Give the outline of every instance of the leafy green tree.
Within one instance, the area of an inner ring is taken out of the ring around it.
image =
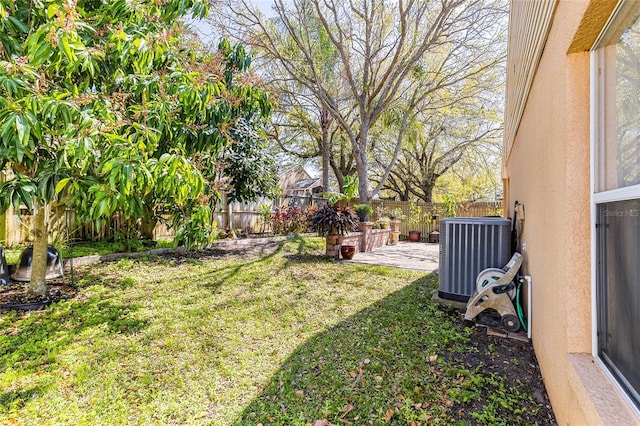
[[[266,138],[258,134],[257,128],[244,120],[239,120],[231,134],[233,142],[227,149],[223,157],[224,170],[223,175],[228,181],[227,187],[229,199],[233,201],[251,201],[264,194],[277,195],[273,193],[278,183],[278,167],[275,160],[275,152],[270,151],[266,143]]]
[[[201,231],[210,220],[210,207],[206,205],[215,195],[215,182],[223,181],[219,164],[225,148],[231,146],[237,121],[259,125],[271,111],[271,102],[268,93],[258,88],[250,77],[242,78],[252,59],[241,46],[233,46],[222,40],[218,54],[211,55],[186,40],[180,18],[187,14],[203,18],[209,9],[205,0],[75,1],[52,1],[0,0],[0,166],[11,170],[14,175],[0,186],[0,210],[24,205],[35,214],[33,267],[29,290],[32,294],[45,295],[47,228],[45,211],[50,202],[62,197],[87,220],[100,220],[118,211],[132,222],[170,208],[176,223],[188,224],[179,231],[190,235],[189,241],[194,244],[208,240]],[[240,188],[243,179],[234,179]]]

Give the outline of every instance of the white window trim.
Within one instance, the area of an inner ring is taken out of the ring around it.
[[[596,186],[595,177],[596,173],[595,166],[596,142],[599,138],[598,132],[602,126],[598,126],[597,119],[600,114],[596,113],[596,108],[599,108],[599,102],[600,96],[596,70],[598,62],[596,51],[591,51],[590,56],[590,185],[591,189],[590,193],[591,219],[590,233],[591,247],[591,303],[592,325],[592,354],[594,359],[598,360],[598,344],[597,327],[598,323],[597,306],[597,267],[596,226],[596,213],[595,190]]]
[[[599,166],[596,162],[599,144],[604,136],[604,130],[599,118],[604,116],[604,105],[600,100],[604,98],[604,70],[599,73],[599,68],[602,61],[603,51],[592,50],[590,55],[590,149],[591,217],[591,302],[592,324],[592,355],[601,370],[637,418],[640,420],[640,409],[627,393],[616,378],[598,355],[598,338],[597,334],[598,324],[597,283],[597,234],[596,230],[597,216],[597,205],[605,202],[620,201],[638,198],[640,191],[640,185],[636,185],[602,192],[596,192],[597,184],[596,180]],[[605,26],[604,31],[609,27]]]
[[[636,199],[640,197],[640,185],[631,186],[603,192],[593,194],[593,201],[597,204],[608,202],[617,201],[622,201],[627,200]]]

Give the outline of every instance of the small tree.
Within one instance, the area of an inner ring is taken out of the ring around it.
[[[127,220],[151,219],[169,208],[180,223],[192,222],[181,231],[193,245],[208,240],[207,226],[211,224],[210,202],[216,197],[216,182],[223,183],[224,168],[219,167],[226,152],[249,152],[248,140],[258,141],[257,133],[245,138],[243,124],[259,127],[271,110],[270,95],[253,84],[256,80],[239,78],[252,61],[241,46],[233,46],[223,40],[217,55],[208,54],[184,38],[185,32],[179,18],[188,13],[202,18],[209,8],[206,0],[155,0],[97,2],[53,1],[46,3],[0,0],[0,168],[10,167],[14,176],[0,186],[0,210],[24,205],[35,214],[33,267],[29,291],[35,295],[47,294],[45,279],[47,235],[46,206],[60,196],[76,208],[82,218],[99,222],[119,210]],[[245,180],[236,174],[230,180],[239,197],[250,196],[273,183],[273,167],[269,166]]]

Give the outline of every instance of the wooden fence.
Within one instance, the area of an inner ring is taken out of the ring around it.
[[[442,203],[412,203],[419,209],[421,218],[418,224],[408,224],[407,219],[410,214],[410,202],[380,200],[372,200],[370,203],[374,211],[370,218],[374,222],[383,217],[390,217],[395,215],[401,218],[400,232],[401,238],[407,239],[409,231],[420,231],[422,239],[426,241],[428,237],[428,233],[434,230],[439,230],[440,219],[447,217],[447,206]],[[240,229],[255,233],[270,231],[270,225],[263,221],[258,210],[259,202],[245,204],[233,203],[232,208],[232,221],[234,229]],[[458,203],[455,213],[455,217],[475,217],[502,216],[503,212],[502,201]],[[271,202],[267,200],[262,202],[271,204],[273,208],[287,206],[305,209],[309,207],[325,204],[328,200],[315,194],[311,196],[290,196]],[[227,219],[227,211],[222,211],[217,214],[218,224],[225,224]],[[352,202],[351,205],[358,203]]]
[[[413,203],[401,201],[377,200],[372,200],[371,204],[374,212],[370,220],[375,221],[383,217],[389,217],[394,216],[401,219],[400,232],[401,239],[406,239],[410,231],[417,231],[421,233],[421,239],[426,241],[430,232],[439,229],[441,219],[450,216],[447,212],[447,206],[443,203]],[[502,201],[486,202],[458,203],[455,212],[455,217],[475,217],[502,216],[503,212]],[[415,205],[416,211],[420,217],[418,224],[410,224],[406,222],[411,213],[410,208],[411,204]]]
[[[79,223],[74,212],[62,205],[52,206],[48,216],[51,242],[65,242],[69,239],[76,241],[88,241],[111,240],[122,238],[125,232],[126,223],[121,215],[115,214],[99,229],[92,223]],[[410,202],[380,200],[371,200],[374,212],[370,219],[374,221],[386,216],[398,215],[401,219],[400,233],[402,238],[406,238],[410,231],[421,231],[423,240],[428,239],[428,233],[439,228],[440,219],[446,216],[446,206],[442,204],[414,203],[420,209],[421,219],[417,225],[408,225],[406,219],[410,214]],[[231,203],[231,226],[244,232],[259,233],[271,231],[270,223],[263,221],[259,208],[260,203],[270,205],[274,208],[282,206],[289,206],[304,209],[326,203],[327,199],[316,195],[303,197],[291,196],[273,201],[265,199],[250,203]],[[26,210],[17,215],[10,210],[4,215],[0,215],[0,245],[12,246],[29,242],[33,219]],[[458,203],[456,213],[458,217],[502,216],[502,201],[492,202]],[[219,228],[226,228],[229,221],[229,212],[222,203],[216,210],[213,217]],[[174,231],[165,223],[158,223],[154,233],[156,238],[173,237]]]
[[[62,205],[58,206],[49,207],[46,217],[49,228],[49,239],[53,244],[64,243],[71,241],[98,241],[123,239],[126,231],[126,222],[121,214],[115,213],[99,227],[93,222],[80,223],[75,212]],[[32,232],[34,217],[25,209],[21,209],[20,215],[14,214],[12,210],[7,211],[4,215],[0,215],[0,244],[9,247],[22,244],[26,244],[32,241]],[[172,231],[167,229],[166,225],[160,223],[155,230],[156,237],[169,237],[173,235]]]
[[[46,219],[49,225],[49,239],[55,244],[70,241],[110,241],[124,238],[127,224],[122,215],[117,213],[113,215],[98,228],[93,222],[81,222],[72,210],[66,209],[64,205],[54,205],[48,208]],[[278,203],[265,199],[253,202],[245,203],[234,202],[230,204],[231,218],[233,229],[257,233],[270,231],[269,224],[263,220],[258,206],[262,203],[274,206],[285,205],[294,205],[304,209],[311,204],[307,199],[276,200]],[[27,209],[21,209],[20,214],[15,214],[11,208],[4,215],[0,215],[0,245],[8,247],[29,243],[32,239],[33,217]],[[219,228],[226,229],[229,222],[229,212],[224,201],[214,209],[213,219]],[[166,220],[158,223],[154,231],[155,238],[172,238],[176,231],[170,227],[167,214]],[[319,203],[315,199],[314,204]]]

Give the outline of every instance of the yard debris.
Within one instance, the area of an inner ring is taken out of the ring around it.
[[[344,419],[346,415],[352,411],[355,407],[351,404],[349,404],[346,408],[344,412],[340,417],[340,419]]]
[[[502,337],[504,338],[508,337],[508,332],[505,330],[487,326],[487,335],[490,336]]]
[[[385,415],[385,422],[388,423],[390,422],[395,412],[393,409],[390,408],[386,410]]]
[[[318,419],[313,422],[311,426],[335,426],[326,419]]]

